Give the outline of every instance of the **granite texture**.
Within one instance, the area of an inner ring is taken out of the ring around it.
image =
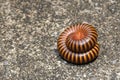
[[[120,80],[120,0],[0,0],[0,80]],[[57,39],[60,33],[67,27],[78,22],[86,22],[93,25],[97,30],[99,35],[98,40],[98,41],[100,45],[100,53],[98,58],[93,62],[89,64],[85,65],[75,65],[68,63],[59,57],[57,49]]]

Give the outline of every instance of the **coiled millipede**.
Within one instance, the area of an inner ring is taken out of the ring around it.
[[[83,24],[78,24],[71,26],[64,30],[65,31],[61,33],[59,37],[57,42],[57,46],[60,56],[67,61],[75,64],[85,64],[93,61],[94,60],[98,57],[99,48],[99,44],[97,43],[97,39],[98,35],[96,30],[92,25],[85,23],[81,23]]]

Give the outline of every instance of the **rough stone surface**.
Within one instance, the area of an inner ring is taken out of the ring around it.
[[[120,0],[0,0],[0,80],[120,80]],[[57,39],[60,33],[67,27],[72,24],[76,23],[79,22],[87,22],[93,25],[94,25],[98,32],[99,36],[98,41],[100,45],[100,53],[98,58],[92,63],[85,65],[75,65],[65,62],[67,61],[62,60],[58,54],[57,47]]]

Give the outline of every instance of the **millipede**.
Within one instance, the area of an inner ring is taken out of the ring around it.
[[[81,23],[73,25],[72,25],[64,30],[60,35],[57,41],[57,46],[59,53],[59,54],[62,58],[68,62],[70,62],[76,64],[84,64],[89,63],[93,61],[98,57],[99,51],[99,45],[97,41],[98,35],[97,31],[96,30],[92,25],[85,23]]]

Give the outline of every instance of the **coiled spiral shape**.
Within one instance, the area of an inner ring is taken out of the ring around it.
[[[98,57],[99,48],[99,44],[97,43],[97,39],[98,35],[96,29],[91,25],[84,23],[83,24],[79,24],[71,26],[64,30],[64,32],[62,32],[58,39],[57,44],[58,50],[61,57],[67,61],[72,63],[79,64],[83,64],[88,63],[94,60]]]

